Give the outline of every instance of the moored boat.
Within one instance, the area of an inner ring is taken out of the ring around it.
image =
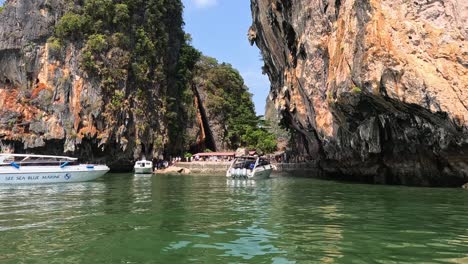
[[[134,170],[135,174],[151,174],[153,171],[153,163],[144,159],[143,160],[137,161],[134,166]]]
[[[76,182],[88,181],[96,179],[102,176],[110,170],[106,165],[79,164],[77,158],[62,156],[41,155],[27,154],[0,154],[0,184],[22,184],[45,183]]]
[[[272,166],[269,161],[264,158],[256,156],[240,156],[235,159],[226,173],[226,177],[230,178],[249,179],[253,179],[268,178],[273,170]]]

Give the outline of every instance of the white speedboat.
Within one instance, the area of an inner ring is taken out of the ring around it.
[[[242,156],[236,158],[231,165],[226,174],[227,178],[251,179],[268,178],[272,171],[272,166],[269,161],[263,158],[255,156]]]
[[[140,161],[137,161],[134,166],[134,170],[135,174],[151,174],[153,171],[153,163],[144,159]]]
[[[109,171],[109,167],[105,165],[78,164],[77,158],[61,156],[33,155],[32,154],[0,154],[0,184],[20,184],[43,183],[78,182],[93,180],[102,176]]]

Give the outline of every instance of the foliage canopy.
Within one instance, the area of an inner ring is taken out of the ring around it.
[[[142,138],[154,138],[153,142],[148,142],[156,148],[169,144],[174,152],[183,153],[191,140],[186,132],[188,120],[195,120],[196,113],[193,86],[201,84],[207,90],[206,106],[212,113],[216,113],[215,119],[224,124],[224,141],[231,150],[241,146],[272,152],[277,146],[271,135],[259,125],[259,119],[256,115],[250,93],[238,71],[229,64],[221,63],[212,58],[204,56],[190,44],[190,36],[184,34],[182,15],[183,6],[180,0],[75,0],[69,9],[56,24],[54,36],[49,39],[49,44],[58,54],[64,45],[72,42],[76,47],[81,48],[81,68],[92,78],[98,79],[107,100],[105,109],[108,123],[120,122],[114,118],[131,112],[135,123],[137,143]],[[164,135],[168,131],[169,138],[163,140],[159,135]]]
[[[204,87],[207,95],[206,102],[206,106],[212,114],[212,118],[224,124],[224,139],[228,148],[233,149],[240,147],[246,147],[264,152],[272,152],[276,150],[276,140],[274,136],[261,127],[260,117],[256,117],[252,96],[239,72],[229,64],[225,63],[220,63],[214,58],[203,56],[196,66],[196,78],[197,85]]]

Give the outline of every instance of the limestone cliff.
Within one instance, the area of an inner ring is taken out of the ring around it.
[[[249,39],[261,49],[265,64],[264,69],[271,81],[271,97],[285,122],[298,133],[298,142],[304,142],[305,151],[326,174],[353,179],[394,184],[421,185],[460,185],[468,180],[468,51],[466,39],[468,35],[468,2],[456,0],[437,1],[415,0],[251,0],[253,24],[249,31]]]
[[[257,127],[257,120],[251,96],[243,80],[238,71],[229,64],[225,63],[219,63],[216,59],[202,55],[195,68],[192,83],[192,88],[195,99],[196,117],[197,120],[191,130],[191,138],[197,139],[192,143],[191,150],[193,152],[205,151],[207,149],[214,151],[226,151],[236,149],[244,143],[242,136],[246,134],[246,129]]]
[[[176,89],[176,65],[184,35],[182,28],[182,5],[180,1],[89,1],[43,0],[8,0],[6,6],[0,13],[0,146],[11,151],[56,154],[68,153],[88,161],[105,162],[114,169],[127,169],[137,159],[144,155],[149,158],[162,154],[168,141],[167,122],[168,105],[167,91]],[[67,37],[59,40],[50,37],[58,34],[57,26],[67,11],[70,19],[61,26],[69,31],[61,34]],[[79,24],[80,28],[70,31],[72,23]],[[82,17],[89,20],[83,22],[75,20]],[[161,25],[153,31],[151,25]]]

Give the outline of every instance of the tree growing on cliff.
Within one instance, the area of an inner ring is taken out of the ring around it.
[[[273,152],[276,148],[276,144],[273,135],[259,127],[260,119],[256,116],[252,97],[239,72],[229,64],[225,63],[219,63],[216,59],[204,56],[202,56],[200,60],[196,65],[195,84],[206,93],[205,106],[208,112],[208,118],[211,123],[222,124],[223,143],[230,149],[235,149],[239,147],[246,147],[258,149],[267,152]]]
[[[183,34],[182,5],[179,0],[85,0],[75,1],[56,25],[55,34],[49,41],[49,46],[54,48],[57,54],[64,53],[64,47],[70,44],[81,49],[81,67],[85,77],[98,84],[104,95],[104,123],[113,128],[108,130],[108,138],[117,137],[117,128],[124,126],[129,133],[126,138],[134,138],[134,144],[128,147],[165,148],[166,154],[181,154],[197,139],[188,132],[191,123],[196,123],[196,112],[193,87],[201,80],[208,94],[205,101],[206,106],[213,115],[209,118],[213,120],[222,128],[222,139],[225,146],[233,149],[247,144],[256,147],[263,136],[259,137],[253,142],[242,141],[242,136],[252,130],[259,134],[264,132],[256,130],[258,123],[250,93],[238,71],[228,64],[218,62],[213,58],[201,57],[201,53],[190,45],[190,36]]]
[[[275,134],[269,133],[266,129],[257,127],[248,127],[246,133],[242,135],[241,139],[243,145],[250,149],[254,149],[258,151],[256,152],[273,153],[277,148],[277,140]]]
[[[176,84],[175,89],[168,91],[168,95],[172,99],[168,105],[169,115],[168,114],[169,139],[169,143],[176,153],[187,150],[194,139],[191,138],[187,130],[191,122],[195,122],[196,110],[194,106],[194,95],[192,91],[192,80],[194,77],[194,69],[201,56],[201,53],[191,45],[191,36],[187,34],[185,37],[185,41],[181,48],[179,59],[177,66]]]
[[[180,113],[178,106],[172,107],[173,99],[185,94],[187,78],[182,78],[183,85],[176,82],[183,74],[177,72],[185,72],[184,67],[190,67],[190,63],[179,63],[180,54],[185,57],[187,45],[183,45],[184,39],[182,12],[183,7],[180,0],[85,0],[70,2],[66,12],[55,26],[55,34],[49,41],[59,52],[63,52],[61,46],[71,45],[81,49],[81,68],[85,76],[101,87],[105,102],[102,116],[108,127],[115,128],[124,125],[137,145],[145,145],[147,149],[161,148],[166,142],[167,127],[182,121],[183,116],[175,117],[176,122],[170,117],[171,113]],[[107,129],[110,139],[119,131],[115,129]],[[121,98],[122,102],[117,102],[116,98]]]

